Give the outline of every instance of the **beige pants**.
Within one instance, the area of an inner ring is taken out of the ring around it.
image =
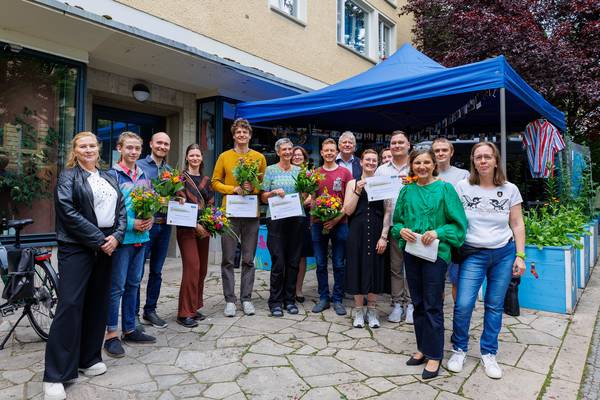
[[[408,285],[406,279],[403,258],[403,251],[398,247],[398,243],[394,240],[390,240],[390,259],[391,281],[391,292],[392,302],[405,305],[411,303],[410,295]]]

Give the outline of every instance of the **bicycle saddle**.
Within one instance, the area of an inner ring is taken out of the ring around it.
[[[6,226],[9,230],[10,228],[21,229],[26,226],[31,224],[34,222],[33,219],[22,219],[18,220],[8,220]]]

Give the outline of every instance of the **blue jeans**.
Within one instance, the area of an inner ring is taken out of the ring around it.
[[[118,328],[119,304],[121,304],[122,331],[127,333],[134,330],[136,323],[135,319],[136,313],[137,298],[143,270],[145,250],[143,245],[135,247],[132,243],[125,245],[121,245],[114,253],[112,257],[112,262],[111,285],[109,299],[107,326],[107,331],[116,331]]]
[[[311,233],[314,251],[317,267],[318,292],[321,300],[337,302],[342,302],[344,294],[345,270],[345,251],[346,241],[348,237],[348,223],[339,223],[327,234],[322,233],[323,227],[323,223],[314,223],[311,227]],[[332,299],[330,299],[329,283],[328,282],[327,255],[329,239],[332,243],[332,260],[334,280]]]
[[[171,233],[171,225],[155,223],[150,231],[150,240],[145,245],[145,259],[150,258],[149,267],[149,274],[147,286],[146,301],[144,308],[144,314],[155,312],[160,292],[162,281],[162,268],[167,255]],[[141,298],[139,288],[136,309],[139,312]],[[142,268],[142,277],[144,272]]]
[[[472,313],[478,292],[485,278],[488,278],[484,300],[485,307],[484,316],[484,327],[480,342],[480,350],[482,355],[491,354],[496,354],[498,349],[498,336],[501,329],[505,295],[512,276],[512,267],[515,260],[516,251],[514,241],[510,241],[504,247],[496,249],[484,249],[467,257],[460,266],[459,273],[457,298],[454,308],[453,333],[451,339],[455,349],[468,350],[469,328]]]

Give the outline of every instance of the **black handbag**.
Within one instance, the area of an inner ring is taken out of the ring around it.
[[[520,316],[520,308],[518,296],[518,287],[520,283],[520,277],[512,277],[511,282],[510,282],[505,296],[504,305],[504,311],[507,315],[512,316]]]
[[[8,273],[8,279],[1,296],[10,303],[33,297],[34,293],[34,267],[35,257],[32,249],[24,249],[20,251],[9,252],[8,257],[9,264]]]

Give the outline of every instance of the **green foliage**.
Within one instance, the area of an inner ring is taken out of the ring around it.
[[[591,200],[594,195],[594,188],[591,179],[591,171],[588,167],[583,176],[581,189],[575,197],[572,193],[570,178],[562,169],[547,179],[545,187],[548,203],[537,209],[532,209],[525,212],[524,217],[526,229],[526,243],[541,248],[545,246],[573,246],[581,249],[580,238],[585,235],[589,235],[589,231],[583,226],[592,219],[593,213]]]
[[[545,246],[573,246],[580,249],[580,238],[585,235],[589,235],[589,231],[583,225],[589,221],[578,206],[571,204],[564,205],[560,203],[558,199],[553,199],[554,203],[546,205],[538,209],[529,210],[525,214],[526,238],[527,244],[536,246],[540,249]]]
[[[39,175],[45,160],[42,153],[35,153],[23,165],[19,172],[7,172],[4,176],[0,176],[0,190],[5,190],[9,192],[11,200],[14,206],[22,204],[30,207],[35,200],[48,197],[48,179]]]

